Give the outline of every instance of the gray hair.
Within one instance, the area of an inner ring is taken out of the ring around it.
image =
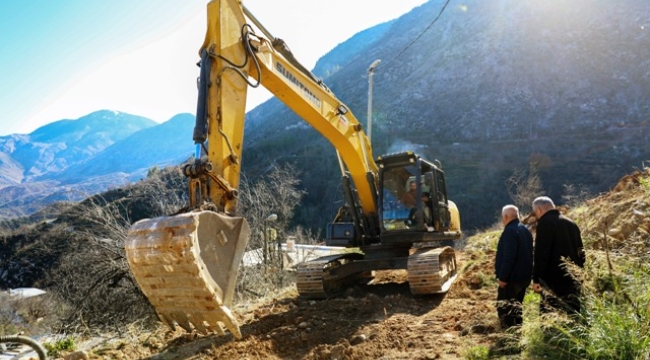
[[[514,205],[510,204],[505,206],[502,208],[502,216],[508,214],[513,215],[511,216],[516,216],[516,218],[519,218],[519,209]]]
[[[554,209],[555,205],[551,198],[550,198],[546,196],[542,196],[535,198],[532,204],[533,210],[537,209],[538,208],[545,210]]]

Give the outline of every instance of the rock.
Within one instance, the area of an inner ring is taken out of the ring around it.
[[[456,337],[453,334],[449,333],[444,333],[442,336],[442,337],[446,342],[450,342],[450,343],[454,341]]]
[[[84,351],[76,351],[69,354],[63,356],[63,360],[87,360],[89,359],[87,353]]]
[[[310,325],[306,322],[301,322],[298,326],[299,329],[305,329]]]
[[[307,333],[305,332],[301,332],[300,337],[301,340],[305,342],[309,340],[309,337]]]
[[[367,340],[367,336],[364,334],[358,334],[360,335],[356,335],[350,340],[350,344],[354,346],[355,345],[361,344]]]
[[[469,332],[473,334],[486,334],[489,332],[489,328],[487,326],[480,324],[476,325],[474,325],[470,327]]]
[[[330,360],[341,360],[345,358],[345,354],[346,346],[342,344],[339,344],[331,348],[331,355]]]

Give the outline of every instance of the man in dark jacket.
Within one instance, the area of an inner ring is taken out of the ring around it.
[[[497,296],[497,312],[501,323],[501,327],[505,329],[514,326],[519,326],[523,323],[522,312],[522,304],[526,290],[531,281],[533,266],[533,238],[526,226],[519,221],[519,212],[517,207],[513,205],[506,205],[502,210],[502,221],[505,227],[498,242],[495,265],[496,274],[499,286]]]
[[[570,219],[560,214],[551,199],[547,197],[538,197],[533,202],[533,209],[538,220],[536,234],[534,254],[533,287],[534,291],[542,294],[541,311],[547,312],[557,309],[572,313],[578,313],[580,309],[580,282],[571,275],[567,268],[565,261],[569,261],[582,268],[585,262],[585,255],[579,227]],[[547,291],[543,292],[544,287]]]

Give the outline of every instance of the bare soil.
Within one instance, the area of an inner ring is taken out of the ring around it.
[[[466,350],[478,345],[491,346],[498,330],[495,303],[496,289],[484,287],[477,273],[489,272],[489,261],[462,268],[466,253],[457,252],[461,273],[449,292],[443,295],[413,296],[409,290],[405,271],[379,271],[373,284],[350,287],[342,297],[323,300],[309,300],[300,298],[292,287],[277,297],[247,308],[234,308],[240,321],[243,338],[237,341],[231,336],[189,334],[180,329],[172,331],[163,326],[151,333],[133,334],[131,339],[124,339],[112,345],[92,349],[91,358],[130,359],[310,359],[318,360],[347,359],[462,359]]]

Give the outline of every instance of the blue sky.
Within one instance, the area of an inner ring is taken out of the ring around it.
[[[181,111],[194,113],[196,100],[197,52],[204,38],[207,0],[110,0],[0,0],[0,136],[15,133],[28,133],[45,124],[62,119],[75,119],[97,110],[108,109],[144,116],[162,123]],[[301,62],[309,68],[313,67],[318,58],[359,31],[402,15],[427,0],[330,0],[316,3],[308,0],[244,0],[245,4],[273,35],[284,39]],[[249,91],[249,109],[271,96],[264,90]]]

